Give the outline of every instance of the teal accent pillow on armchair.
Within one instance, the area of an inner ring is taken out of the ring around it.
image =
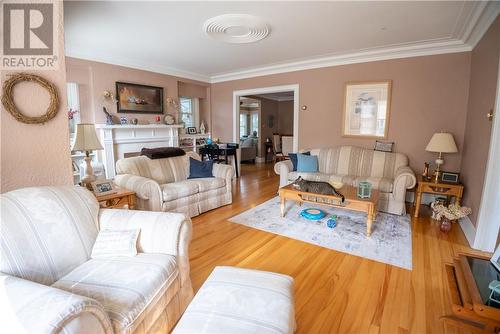
[[[307,155],[299,153],[297,155],[297,172],[318,172],[318,160],[317,156],[313,155]]]

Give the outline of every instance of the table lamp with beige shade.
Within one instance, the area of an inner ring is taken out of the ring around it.
[[[91,183],[96,180],[96,176],[94,175],[92,165],[91,166],[92,157],[90,157],[90,153],[94,150],[102,150],[103,148],[97,136],[94,124],[88,123],[81,123],[76,125],[76,137],[72,147],[72,151],[80,151],[85,152],[85,156],[86,168],[84,177],[81,179],[82,185],[86,186],[89,189],[91,189]]]
[[[442,173],[441,169],[441,165],[445,163],[441,153],[454,153],[458,152],[458,150],[452,134],[450,133],[440,132],[433,135],[426,148],[426,151],[439,153],[438,157],[435,161],[437,167],[433,174],[433,181],[438,182]]]

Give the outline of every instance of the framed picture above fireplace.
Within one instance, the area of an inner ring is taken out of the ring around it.
[[[150,86],[123,82],[116,82],[116,87],[117,105],[118,113],[128,113],[151,114],[163,114],[163,88],[161,87]]]

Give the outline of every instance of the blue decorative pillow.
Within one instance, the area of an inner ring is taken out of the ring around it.
[[[298,153],[289,153],[288,155],[292,163],[293,167],[293,171],[297,171],[297,154],[300,154]],[[307,152],[300,153],[306,155],[310,155],[310,153],[309,151]]]
[[[297,172],[318,172],[318,160],[317,156],[313,155],[311,155],[299,154],[301,153],[297,154]]]
[[[190,165],[189,171],[189,175],[188,179],[201,178],[214,177],[212,172],[214,160],[201,161],[194,159],[190,157],[189,159]]]

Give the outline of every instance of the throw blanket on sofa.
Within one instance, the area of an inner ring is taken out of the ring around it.
[[[156,159],[167,158],[171,157],[182,156],[186,154],[185,151],[180,148],[176,147],[161,147],[157,148],[150,149],[146,148],[142,148],[141,151],[141,155],[147,156],[151,159]]]

